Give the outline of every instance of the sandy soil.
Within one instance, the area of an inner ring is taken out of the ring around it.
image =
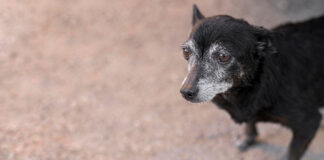
[[[260,144],[245,153],[240,153],[234,148],[234,143],[241,131],[242,126],[234,124],[226,113],[209,103],[199,104],[188,104],[179,94],[179,86],[186,73],[186,65],[181,54],[180,45],[185,39],[190,30],[191,8],[193,1],[175,0],[151,0],[115,1],[97,0],[93,1],[83,0],[74,1],[14,0],[10,1],[0,0],[0,160],[147,160],[256,160],[276,159],[283,154],[291,136],[288,130],[276,125],[260,124]],[[269,27],[289,20],[296,21],[321,14],[324,4],[321,0],[302,1],[256,0],[239,1],[203,0],[197,3],[206,15],[228,14],[245,19],[254,24]],[[324,126],[322,126],[304,159],[319,160],[324,159]]]

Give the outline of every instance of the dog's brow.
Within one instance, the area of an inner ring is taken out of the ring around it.
[[[188,46],[188,41],[186,41],[182,44],[181,45],[182,49],[183,48]]]
[[[197,54],[198,54],[198,49],[196,47],[195,41],[193,39],[189,39],[189,40],[184,43],[183,42],[182,48],[183,48],[187,47],[191,49],[192,51],[193,52]]]
[[[214,52],[216,51],[224,53],[227,52],[226,48],[220,43],[213,43],[210,47],[208,51],[209,56],[210,55]]]

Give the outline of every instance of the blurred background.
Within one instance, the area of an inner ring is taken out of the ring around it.
[[[324,0],[251,0],[240,1],[230,0],[202,0],[198,1],[172,0],[92,0],[48,1],[42,0],[0,0],[0,160],[147,160],[249,160],[276,159],[284,153],[292,134],[288,130],[277,125],[269,124],[260,124],[260,144],[245,153],[239,153],[234,146],[235,141],[242,132],[242,126],[236,125],[227,114],[210,103],[190,104],[183,99],[179,93],[179,87],[186,74],[186,63],[183,58],[180,46],[186,39],[191,28],[192,3],[196,3],[205,15],[227,14],[239,18],[243,18],[253,24],[270,28],[286,21],[299,21],[324,14]],[[324,125],[322,125],[305,158],[312,160],[324,160]]]

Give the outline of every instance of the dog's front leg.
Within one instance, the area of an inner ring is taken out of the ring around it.
[[[283,158],[286,160],[300,160],[302,156],[308,147],[315,135],[317,130],[319,127],[321,119],[321,114],[317,112],[316,114],[304,119],[303,122],[295,123],[294,126],[296,127],[292,127],[293,135],[292,140],[290,144],[287,157]]]
[[[237,148],[241,151],[244,151],[248,149],[249,147],[255,143],[255,140],[258,134],[256,126],[256,122],[254,121],[250,121],[245,124],[244,135],[243,139],[239,140],[240,141],[236,144]]]

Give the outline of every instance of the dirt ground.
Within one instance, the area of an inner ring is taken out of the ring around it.
[[[242,126],[236,125],[227,114],[210,103],[190,104],[179,95],[179,87],[186,73],[186,63],[183,59],[180,46],[190,32],[191,8],[194,1],[174,0],[134,0],[130,1],[96,0],[47,1],[43,0],[0,0],[0,160],[216,160],[265,160],[278,159],[285,151],[291,136],[288,130],[279,126],[270,124],[260,124],[260,144],[244,153],[239,153],[233,145],[241,132]],[[297,1],[283,0],[250,0],[244,1],[226,0],[202,0],[197,3],[205,15],[226,14],[245,19],[253,24],[270,27],[286,21],[303,20],[323,13],[324,2],[320,0]],[[324,160],[324,125],[322,125],[304,160]]]

